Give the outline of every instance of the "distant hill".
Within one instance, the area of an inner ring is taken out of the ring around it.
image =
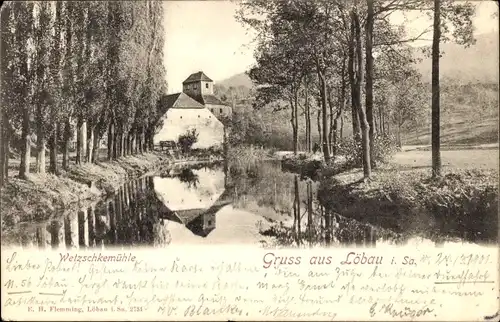
[[[470,83],[498,83],[499,59],[499,46],[498,33],[476,34],[476,44],[468,48],[451,42],[441,44],[441,49],[443,55],[440,61],[440,69],[441,79],[451,78],[461,82]],[[217,81],[216,84],[224,86],[226,88],[232,87],[236,88],[240,87],[252,88],[253,84],[246,72],[241,72],[223,80]],[[415,65],[416,67],[424,77],[424,80],[431,82],[431,57],[423,54],[421,50],[415,50],[415,57],[423,60]]]
[[[253,84],[250,78],[246,73],[247,72],[241,72],[243,73],[236,74],[228,78],[221,81],[217,81],[216,84],[221,85],[222,85],[227,88],[231,87],[235,87],[236,88],[241,86],[249,88],[253,88]]]
[[[498,33],[488,33],[475,35],[476,43],[468,48],[454,43],[445,43],[441,44],[441,48],[443,55],[440,61],[440,71],[441,79],[453,79],[465,83],[498,83],[499,59],[499,46]],[[423,76],[425,81],[431,82],[431,58],[424,55],[421,51],[417,51],[414,56],[424,59],[415,65]]]

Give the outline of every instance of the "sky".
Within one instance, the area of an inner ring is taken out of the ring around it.
[[[169,93],[174,93],[182,90],[182,83],[191,73],[202,71],[215,82],[223,80],[234,75],[245,71],[254,63],[253,50],[253,34],[233,18],[239,6],[237,2],[224,0],[214,1],[200,1],[180,0],[180,1],[164,1],[165,18],[164,25],[166,34],[164,51]],[[483,33],[498,32],[498,18],[493,18],[492,13],[499,8],[493,1],[477,1],[476,15],[474,19],[474,25],[478,34]],[[410,36],[420,33],[422,29],[429,25],[430,21],[410,15],[393,16],[392,21],[397,24],[402,23],[407,19],[407,31]]]

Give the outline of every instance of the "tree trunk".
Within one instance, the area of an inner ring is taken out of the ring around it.
[[[343,58],[341,74],[342,73],[341,87],[340,98],[340,109],[338,117],[337,115],[337,120],[340,116],[340,139],[342,140],[343,136],[344,120],[344,111],[346,103],[346,96],[347,84],[346,80],[347,72],[347,66],[346,62],[347,58],[345,57]],[[336,139],[335,146],[335,155],[336,153],[337,144],[337,140]],[[336,129],[335,131],[335,139],[337,134]]]
[[[148,150],[147,145],[147,130],[145,125],[143,128],[142,142],[143,148],[143,152],[146,153],[147,153]],[[190,148],[189,150],[191,150]]]
[[[120,134],[120,157],[124,157],[125,155],[125,139],[126,133],[123,132],[123,130]]]
[[[26,179],[30,171],[31,142],[30,126],[30,122],[29,117],[30,119],[29,107],[25,106],[23,113],[23,118],[22,133],[23,145],[21,151],[21,160],[19,172],[19,177],[22,179]]]
[[[353,13],[351,13],[351,31],[349,39],[348,56],[348,73],[349,81],[351,88],[351,113],[352,123],[353,137],[356,142],[360,142],[361,138],[361,132],[359,116],[357,109],[356,87],[355,68],[355,35],[353,17],[352,19]]]
[[[379,114],[379,129],[380,133],[384,134],[385,135],[384,123],[383,116],[383,104],[380,104],[378,108]]]
[[[114,136],[113,141],[113,159],[118,159],[120,151],[119,150],[119,142],[120,142],[119,138],[120,134],[118,130],[117,132]]]
[[[328,143],[328,125],[327,104],[328,106],[327,99],[327,89],[326,76],[324,72],[320,72],[320,77],[321,93],[322,121],[322,143],[324,159],[327,164],[330,160],[329,148]]]
[[[9,181],[8,174],[9,167],[10,149],[10,134],[8,133],[5,138],[2,145],[4,150],[2,155],[3,161],[3,165],[0,171],[2,171],[3,182],[4,184],[8,182]]]
[[[299,99],[298,90],[295,90],[295,92],[293,98],[294,119],[293,120],[294,124],[293,126],[294,130],[293,143],[293,153],[297,155],[299,143]]]
[[[114,159],[118,159],[121,155],[121,140],[122,134],[121,129],[118,129],[118,130],[115,136],[115,143],[114,141],[115,147],[115,152]]]
[[[77,116],[77,128],[76,132],[77,137],[76,150],[76,164],[81,164],[83,159],[83,134],[82,136],[83,130],[83,120],[81,116]]]
[[[363,75],[363,60],[361,40],[361,35],[359,19],[356,9],[351,12],[351,20],[353,27],[351,33],[354,32],[355,46],[356,55],[352,58],[356,60],[356,75],[353,94],[353,103],[358,113],[361,125],[362,158],[364,178],[366,179],[370,178],[371,174],[370,149],[369,140],[369,125],[366,118],[366,114],[361,105],[361,87]],[[354,46],[354,42],[350,45]]]
[[[440,84],[439,79],[440,39],[441,32],[440,27],[440,0],[434,0],[434,15],[433,32],[432,55],[432,127],[431,125],[432,133],[432,176],[437,177],[441,176],[441,166],[440,143]]]
[[[45,168],[45,158],[46,140],[42,120],[39,120],[37,124],[37,164],[36,169],[37,167],[37,172],[41,174],[45,174],[46,173]]]
[[[86,132],[85,153],[85,162],[91,163],[92,162],[93,142],[94,141],[93,137],[94,131],[93,127],[95,126],[90,117],[86,121]]]
[[[372,53],[373,47],[373,33],[374,23],[373,0],[367,0],[367,18],[365,26],[365,38],[366,44],[365,48],[366,62],[366,71],[365,94],[366,116],[369,128],[369,136],[370,156],[371,166],[374,167],[375,165],[375,161],[373,156],[374,148],[374,132],[375,130],[373,118],[373,57]]]
[[[137,142],[138,140],[138,135],[137,130],[134,130],[132,142],[132,152],[133,154],[137,154],[138,152]]]
[[[340,135],[339,137],[342,142],[343,137],[344,127],[344,116],[343,113],[340,119]]]
[[[297,232],[296,235],[296,239],[297,245],[300,245],[301,232],[300,221],[301,214],[300,213],[300,197],[299,190],[298,175],[294,175],[294,193],[295,197],[294,200],[295,216]]]
[[[99,134],[97,128],[98,127],[94,127],[92,136],[93,138],[92,150],[91,154],[92,158],[91,157],[91,162],[95,164],[96,163],[99,161],[98,152],[99,154],[99,145],[100,141]]]
[[[110,161],[113,159],[114,155],[114,141],[115,143],[114,137],[115,133],[114,129],[114,125],[113,122],[110,122],[108,128],[108,135],[107,140],[108,140],[107,144],[108,156],[108,160]]]
[[[401,127],[399,124],[397,131],[397,143],[399,148],[403,147],[402,146],[401,135]]]
[[[292,126],[292,133],[293,147],[293,151],[294,155],[297,155],[297,130],[295,121],[296,117],[295,110],[294,102],[290,99],[291,117],[290,121]]]
[[[132,131],[129,135],[129,154],[132,155],[134,154],[133,144],[134,142],[134,138],[135,136],[133,132]]]
[[[337,141],[338,123],[339,119],[340,119],[342,124],[342,119],[344,104],[346,102],[342,101],[336,116],[333,122],[333,132],[332,153],[333,157],[335,157],[337,153]],[[342,127],[341,130],[342,132]]]
[[[141,126],[138,143],[139,149],[139,153],[142,154],[143,154],[143,150],[144,146],[143,142],[144,134],[144,128],[145,127]]]
[[[308,221],[308,225],[307,229],[308,229],[309,244],[312,245],[313,239],[313,203],[312,186],[312,182],[308,180],[307,185],[307,205]]]
[[[124,141],[125,139],[125,144],[124,142],[125,148],[124,155],[126,156],[130,155],[130,130],[125,136]]]
[[[329,112],[329,126],[330,124],[328,136],[329,150],[330,153],[333,153],[333,140],[334,130],[334,122],[335,118],[334,113],[334,106],[333,102],[331,98],[331,94],[330,92],[328,96]]]
[[[150,131],[149,139],[150,151],[154,151],[154,132],[155,131],[151,130]]]
[[[69,168],[69,143],[71,136],[71,125],[69,117],[68,117],[64,124],[63,143],[63,159],[62,166],[64,170],[68,170]]]
[[[145,148],[147,152],[149,152],[153,150],[152,145],[152,141],[153,133],[150,127],[148,126],[145,131]]]
[[[4,115],[4,111],[0,111],[0,116],[1,120],[0,123],[2,126],[0,130],[0,188],[7,182],[8,176],[8,171],[9,149],[9,138],[10,136],[8,132],[9,125],[7,115]]]
[[[58,122],[54,128],[53,132],[50,138],[49,147],[50,151],[49,156],[50,154],[50,159],[49,172],[57,175],[58,174],[57,149],[58,145],[57,142],[58,134],[60,130],[60,126]]]
[[[3,110],[0,110],[0,126],[1,124],[0,131],[0,172],[1,170],[0,177],[0,187],[3,187],[4,183],[4,176],[5,174],[4,167],[6,150],[4,145],[6,140],[5,141],[5,136],[4,134],[6,130],[4,127],[4,121],[3,123],[4,115]],[[2,68],[4,67],[2,63]]]
[[[308,94],[309,90],[309,86],[308,79],[306,76],[305,81],[306,81],[305,86],[305,114],[306,142],[306,149],[308,153],[311,153],[312,146],[311,137],[311,118],[309,100],[309,96]]]
[[[322,146],[323,140],[322,135],[321,118],[321,111],[319,108],[317,111],[317,123],[319,139],[319,145]]]

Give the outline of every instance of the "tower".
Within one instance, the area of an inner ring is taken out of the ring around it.
[[[204,95],[213,95],[213,81],[201,71],[191,74],[183,83],[183,92],[194,98],[203,96]]]

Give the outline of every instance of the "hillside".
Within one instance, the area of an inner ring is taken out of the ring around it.
[[[498,76],[499,46],[498,33],[476,34],[476,44],[468,48],[451,42],[441,44],[441,48],[443,55],[440,61],[440,72],[442,80],[447,78],[456,80],[461,83],[498,83]],[[249,88],[253,86],[252,82],[249,77],[245,72],[241,72],[223,80],[215,82],[216,84],[224,86],[225,88],[234,87],[236,88],[241,86]],[[416,68],[420,71],[426,81],[430,82],[431,76],[431,58],[423,54],[421,50],[415,50],[415,57],[423,60],[416,64]]]
[[[252,81],[246,73],[247,72],[241,72],[243,73],[236,74],[228,78],[221,81],[216,82],[216,84],[221,85],[227,88],[231,87],[235,87],[236,88],[241,86],[249,88],[253,87]]]
[[[441,79],[452,79],[462,83],[498,83],[498,74],[499,68],[498,64],[499,58],[499,46],[498,33],[476,34],[476,44],[468,48],[454,43],[445,43],[441,44],[441,50],[444,54],[440,60],[440,71]],[[416,67],[424,77],[424,80],[430,82],[431,78],[431,58],[425,55],[420,51],[416,51],[415,56],[424,60],[416,64]]]
[[[440,61],[440,72],[442,81],[441,92],[441,109],[442,141],[444,145],[465,144],[489,144],[498,142],[498,72],[499,68],[498,33],[476,34],[476,44],[468,48],[452,43],[445,43],[441,45],[443,55]],[[216,83],[216,90],[220,97],[226,98],[247,99],[251,94],[252,82],[246,73],[242,72]],[[430,105],[428,114],[417,129],[407,130],[402,133],[403,144],[410,144],[425,145],[430,144]],[[431,58],[423,54],[421,50],[416,50],[415,56],[423,60],[415,65],[426,81],[430,83],[431,77]],[[275,127],[274,118],[285,124],[279,131],[291,132],[287,122],[282,122],[289,117],[286,111],[282,111],[277,118],[269,115],[263,115],[263,123],[270,128]],[[313,133],[316,137],[317,130],[316,122],[312,122]],[[348,136],[351,131],[349,121],[344,133]],[[427,93],[430,102],[430,86]]]

